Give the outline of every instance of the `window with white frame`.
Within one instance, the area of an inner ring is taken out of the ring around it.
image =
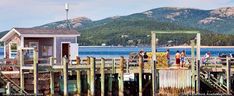
[[[36,50],[39,50],[39,46],[38,42],[29,42],[29,47],[32,48],[36,48]],[[27,54],[29,58],[33,58],[33,50],[29,50],[28,54]]]
[[[9,49],[10,53],[9,51],[9,57],[14,59],[15,57],[16,59],[17,53],[17,43],[10,43],[10,49],[9,47],[10,51]]]

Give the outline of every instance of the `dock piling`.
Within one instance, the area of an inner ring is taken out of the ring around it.
[[[119,96],[124,96],[124,83],[123,79],[124,69],[124,58],[122,55],[120,58],[120,67],[119,80]]]
[[[201,63],[200,58],[200,40],[201,36],[200,33],[197,33],[197,39],[196,37],[197,41],[197,43],[196,41],[197,45],[196,51],[197,49],[196,53],[197,52],[196,56],[197,54],[197,61],[196,65],[197,63],[196,67],[197,75],[196,73],[197,77],[197,79],[196,86],[197,84],[196,88],[196,92],[199,93],[200,93],[200,61]]]
[[[101,76],[101,96],[104,96],[105,94],[105,62],[104,58],[101,58],[101,66],[100,70]]]
[[[152,78],[152,96],[156,96],[156,33],[152,32],[150,33],[152,34],[151,37],[152,35],[151,40],[151,48],[153,56],[152,54],[153,57],[152,58],[151,70]]]
[[[230,94],[230,58],[228,57],[226,57],[226,69],[227,83],[227,94]]]
[[[22,94],[24,89],[24,73],[22,67],[23,69],[24,62],[23,49],[20,49],[20,85],[21,89],[22,89],[20,93]]]
[[[91,94],[90,91],[90,83],[91,85],[90,79],[91,81],[90,76],[90,69],[88,69],[87,72],[87,88],[88,86],[87,92],[88,96],[92,95]],[[90,57],[87,57],[87,65],[90,65]]]
[[[96,64],[95,59],[94,57],[91,57],[90,62],[90,82],[91,80],[90,85],[90,90],[91,94],[89,95],[94,96],[95,96],[95,62]]]
[[[54,75],[53,70],[54,58],[52,57],[50,57],[50,63],[51,67],[50,74],[50,92],[51,96],[54,96]]]
[[[81,74],[80,70],[76,70],[77,80],[76,79],[77,83],[77,95],[80,96],[81,96]],[[80,64],[80,57],[77,56],[76,59],[76,63],[78,67]]]
[[[34,57],[33,61],[33,65],[34,79],[34,94],[37,95],[38,93],[38,52],[36,48],[35,47],[33,54],[34,52],[33,57]]]
[[[139,56],[139,62],[138,60],[139,66],[139,96],[143,96],[142,83],[143,85],[142,77],[143,79],[143,58],[140,54]]]
[[[67,83],[68,77],[68,67],[67,60],[66,56],[62,58],[64,59],[62,60],[63,64],[63,75],[64,79],[63,77],[64,83],[64,96],[68,96],[68,81]]]
[[[195,47],[195,41],[193,40],[191,40],[191,58],[192,56],[191,60],[191,64],[192,76],[192,89],[195,85],[195,52],[194,54],[195,51],[194,45]]]

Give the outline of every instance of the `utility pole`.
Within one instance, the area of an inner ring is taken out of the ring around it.
[[[69,4],[67,3],[65,3],[65,7],[66,15],[66,20],[67,28],[70,29],[71,29],[71,27],[68,17],[69,8]]]

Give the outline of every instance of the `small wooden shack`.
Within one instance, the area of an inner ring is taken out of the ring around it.
[[[61,58],[65,56],[69,58],[70,60],[76,58],[74,57],[78,55],[78,50],[77,37],[81,35],[76,31],[77,30],[60,28],[56,29],[34,28],[12,28],[9,32],[0,39],[0,41],[4,42],[4,58],[8,60],[12,60],[17,61],[14,63],[18,62],[19,53],[18,49],[23,48],[32,47],[37,49],[38,50],[39,62],[44,60],[51,56],[55,57],[58,64],[61,64]],[[32,57],[32,52],[25,55],[25,59],[27,57]]]

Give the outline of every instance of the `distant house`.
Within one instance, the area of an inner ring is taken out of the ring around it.
[[[70,59],[76,58],[74,57],[78,55],[78,50],[77,37],[81,35],[75,30],[71,29],[72,30],[66,29],[53,29],[33,28],[13,28],[5,35],[0,39],[0,41],[4,42],[4,58],[7,59],[16,59],[17,56],[19,56],[19,52],[18,49],[26,47],[31,47],[35,48],[35,46],[38,50],[39,60],[42,58],[46,58],[47,59],[52,56],[56,58],[57,63],[60,63],[63,56],[67,56]]]

